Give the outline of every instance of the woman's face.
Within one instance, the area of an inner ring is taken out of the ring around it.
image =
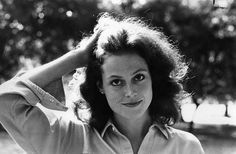
[[[104,92],[107,99],[108,103],[114,114],[115,118],[126,118],[128,119],[141,118],[149,117],[148,108],[152,100],[152,82],[149,70],[147,65],[144,59],[138,55],[134,53],[130,54],[114,55],[109,55],[105,60],[102,66],[103,73],[102,74],[102,89]]]

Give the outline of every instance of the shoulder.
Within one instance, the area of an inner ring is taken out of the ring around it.
[[[60,126],[60,135],[61,133],[64,137],[64,141],[67,142],[69,142],[69,140],[71,144],[78,143],[84,143],[84,140],[86,140],[87,136],[91,131],[91,129],[88,124],[80,120],[76,119],[76,117],[74,117],[72,113],[68,112],[64,112],[66,113],[60,113],[60,115],[58,119],[58,122]]]
[[[189,132],[187,132],[182,130],[176,129],[172,127],[167,127],[167,128],[169,132],[171,137],[177,138],[184,141],[199,141],[196,136]]]
[[[60,112],[59,119],[59,120],[61,124],[62,125],[66,127],[68,127],[74,130],[75,132],[75,130],[79,131],[83,130],[84,131],[89,131],[89,129],[91,129],[89,125],[89,124],[78,119],[77,118],[71,110],[68,110],[68,111],[61,113],[63,112]]]
[[[203,149],[199,140],[196,136],[191,133],[181,130],[173,128],[168,126],[167,128],[170,139],[170,142],[174,142],[178,147],[181,147],[182,151],[189,151],[189,153],[192,152],[193,154],[197,153],[198,154],[204,154]]]

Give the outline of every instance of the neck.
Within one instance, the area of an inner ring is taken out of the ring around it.
[[[137,140],[137,139],[142,141],[148,131],[149,128],[151,124],[151,119],[149,115],[145,116],[140,117],[142,118],[132,119],[126,119],[128,118],[114,116],[114,118],[115,124],[119,131],[124,135],[131,141],[133,140]]]

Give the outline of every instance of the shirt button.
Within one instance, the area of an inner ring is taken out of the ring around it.
[[[50,102],[54,102],[54,100],[52,99],[50,99]]]
[[[117,132],[116,128],[113,126],[112,128],[113,132]]]

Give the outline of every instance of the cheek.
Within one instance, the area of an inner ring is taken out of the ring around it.
[[[122,112],[120,111],[121,109],[121,105],[120,107],[122,100],[122,96],[118,93],[120,92],[115,91],[111,91],[111,90],[105,94],[106,96],[107,101],[109,106],[113,112]]]
[[[105,93],[107,100],[109,104],[116,104],[122,100],[122,94],[119,90],[115,90],[111,88],[112,89],[107,89]]]
[[[140,93],[142,93],[146,99],[151,100],[152,100],[153,93],[152,89],[152,85],[151,81],[149,82],[148,82],[140,87],[139,90],[140,88]]]

